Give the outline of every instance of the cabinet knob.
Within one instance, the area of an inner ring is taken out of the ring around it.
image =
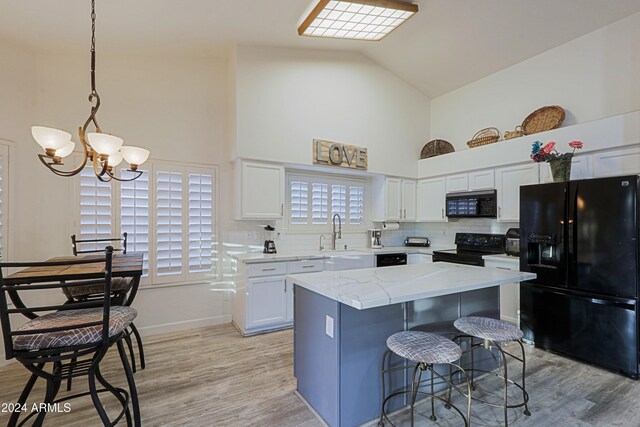
[[[441,211],[441,216],[443,220],[445,216],[444,211],[444,207]]]

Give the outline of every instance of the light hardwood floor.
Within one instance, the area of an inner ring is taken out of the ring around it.
[[[135,374],[141,401],[143,426],[246,426],[279,427],[296,426],[313,427],[321,425],[294,393],[292,330],[244,338],[229,324],[179,333],[145,338],[148,368]],[[640,426],[640,382],[538,350],[527,345],[527,387],[530,394],[530,418],[517,409],[510,410],[510,426]],[[90,399],[73,400],[71,413],[49,414],[44,425],[85,427],[101,425]],[[26,370],[17,362],[0,369],[0,402],[15,402],[28,376]],[[419,404],[417,426],[460,426],[459,418],[439,404],[437,410],[438,421],[434,423],[428,419],[430,405]],[[472,426],[503,426],[502,411],[475,404]],[[116,351],[111,351],[104,363],[103,373],[114,385],[125,385]],[[478,392],[496,395],[501,385],[490,377],[478,381]],[[40,385],[32,394],[31,402],[37,402],[45,393]],[[74,392],[86,389],[86,381],[78,378],[74,384]],[[407,416],[400,414],[391,419],[403,426],[408,425]],[[112,397],[104,397],[105,406],[113,413],[116,408]],[[0,425],[7,425],[8,414],[0,414]]]

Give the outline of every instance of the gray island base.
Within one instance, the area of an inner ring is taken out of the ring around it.
[[[385,351],[387,338],[394,333],[410,329],[436,332],[450,337],[456,334],[453,322],[460,317],[475,315],[499,318],[499,285],[531,279],[535,275],[503,270],[444,263],[434,263],[371,269],[291,275],[287,280],[295,285],[294,324],[294,371],[299,395],[310,405],[328,426],[335,427],[349,427],[359,425],[378,418],[382,399],[381,380],[382,357]],[[387,384],[387,392],[406,386],[410,380],[410,371],[400,370],[393,373]],[[482,353],[475,352],[475,365],[484,369],[495,369],[495,360],[487,350]],[[404,406],[403,398],[399,397],[387,408],[389,412]],[[403,366],[404,360],[392,357],[393,366]],[[462,365],[468,365],[469,361],[462,360]]]

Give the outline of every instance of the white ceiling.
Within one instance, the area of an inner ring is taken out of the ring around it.
[[[640,0],[413,0],[420,6],[420,12],[382,41],[374,42],[306,38],[297,36],[297,27],[305,11],[314,0],[96,0],[98,53],[101,49],[133,52],[203,54],[218,52],[236,44],[360,51],[416,87],[429,97],[436,97],[613,22],[640,11]],[[49,50],[76,50],[88,48],[90,23],[90,0],[0,0],[0,35],[22,44]]]

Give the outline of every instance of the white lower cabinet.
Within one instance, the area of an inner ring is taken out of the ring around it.
[[[294,294],[292,284],[286,283],[286,275],[323,271],[323,259],[319,259],[246,264],[240,262],[238,285],[233,302],[233,321],[237,328],[245,335],[251,335],[271,330],[284,328],[292,326],[293,322]]]
[[[287,308],[285,276],[276,276],[276,277],[253,279],[247,280],[246,292],[247,316],[246,329],[249,330],[264,327],[283,324],[287,322]]]
[[[520,293],[520,288],[519,283],[513,283],[500,286],[500,315],[501,319],[519,326]],[[519,259],[515,257],[511,259],[501,257],[501,259],[496,259],[499,257],[485,257],[485,267],[495,268],[515,271],[519,271]]]

